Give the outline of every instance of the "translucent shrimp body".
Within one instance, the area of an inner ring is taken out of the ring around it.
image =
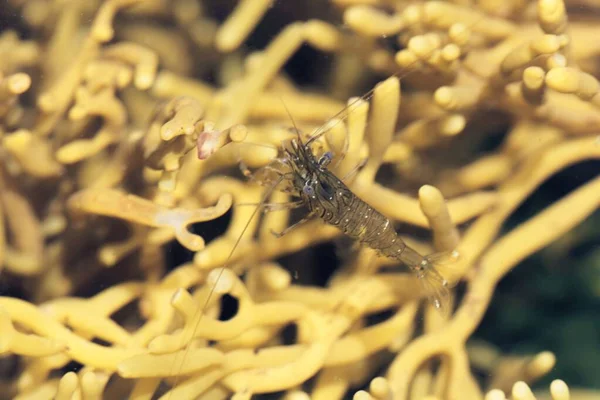
[[[303,205],[308,208],[309,216],[316,216],[328,224],[337,227],[346,235],[375,250],[380,255],[397,260],[409,267],[425,287],[432,304],[443,312],[448,312],[449,294],[446,281],[435,268],[434,264],[448,258],[456,258],[457,252],[439,253],[428,256],[423,256],[409,246],[397,235],[390,220],[358,197],[338,178],[327,167],[331,160],[331,154],[327,153],[317,160],[308,146],[299,143],[299,138],[291,141],[290,146],[284,147],[286,164],[290,166],[291,172],[286,174],[301,198]]]

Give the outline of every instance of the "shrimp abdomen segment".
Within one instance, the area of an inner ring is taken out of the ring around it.
[[[336,190],[331,192],[329,197],[323,196],[317,196],[316,202],[311,202],[317,214],[327,223],[336,227],[348,236],[379,252],[383,256],[399,259],[406,247],[404,243],[397,235],[390,220],[358,197],[336,178],[331,181]]]

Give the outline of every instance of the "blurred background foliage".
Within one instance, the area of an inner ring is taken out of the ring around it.
[[[498,346],[503,353],[524,355],[549,350],[555,353],[557,360],[556,366],[552,372],[533,386],[539,388],[547,387],[552,380],[560,377],[574,387],[585,387],[600,388],[600,295],[600,211],[596,211],[591,217],[563,238],[525,260],[501,281],[496,290],[493,301],[473,340],[480,339]],[[556,175],[543,184],[513,215],[506,223],[504,229],[508,231],[582,184],[597,176],[600,170],[600,162],[586,162],[574,166]]]

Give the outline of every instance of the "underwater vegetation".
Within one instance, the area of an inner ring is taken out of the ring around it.
[[[364,0],[275,1],[263,0],[5,0],[0,7],[0,396],[11,399],[323,399],[580,400],[597,398],[600,328],[600,223],[600,82],[600,2],[589,0],[428,1]],[[331,187],[349,192],[351,208],[330,215],[310,202],[311,194],[329,194]],[[315,159],[294,167],[303,175],[289,175],[291,140],[298,140]],[[420,283],[430,265],[421,261],[440,261],[429,287]],[[402,265],[389,254],[401,240]],[[433,256],[424,259],[415,255],[452,254],[452,263]],[[315,217],[289,229],[312,211]]]

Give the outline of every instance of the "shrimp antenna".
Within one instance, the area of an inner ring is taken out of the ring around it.
[[[210,290],[204,305],[194,314],[193,321],[200,312],[200,314],[194,326],[190,336],[189,341],[183,355],[181,363],[180,372],[183,367],[191,347],[190,344],[194,335],[198,328],[213,295],[217,285],[213,285]],[[241,232],[241,233],[236,240],[232,249],[219,272],[216,279],[216,283],[220,280],[225,268],[228,264],[241,241],[251,222],[256,215],[260,207],[256,207]],[[271,187],[269,187],[261,199],[260,204],[264,203],[271,195],[275,189],[283,180],[285,176],[281,176]],[[172,392],[177,386],[179,379],[179,373],[174,377],[174,381],[170,391],[169,398],[171,398]],[[185,344],[185,335],[181,335],[184,336],[182,340]]]
[[[255,146],[265,148],[273,149],[278,150],[278,147],[276,146],[265,144],[250,142],[242,141],[244,142],[231,142],[233,143],[237,143],[247,145]]]
[[[239,144],[249,145],[259,147],[273,149],[278,150],[278,147],[276,146],[265,144],[250,142],[245,141],[241,142],[232,142],[234,141],[227,143],[223,146],[221,147],[225,147],[226,145],[234,143]],[[186,155],[192,151],[196,149],[196,146],[193,146],[185,152],[184,155]]]
[[[236,240],[232,249],[224,263],[216,278],[217,283],[219,281],[224,271],[225,266],[227,266],[250,224],[256,215],[261,206],[274,191],[277,186],[281,183],[284,178],[282,175],[265,193],[261,199],[258,207],[256,207]],[[214,285],[211,289],[203,306],[199,311],[200,315],[191,333],[190,340],[191,341],[200,324],[202,318],[215,291],[216,285]],[[296,125],[294,120],[290,112],[282,98],[280,96],[280,99],[287,113],[291,120],[301,144],[301,138],[299,134],[299,130]],[[189,342],[188,345],[184,352],[181,364],[182,369],[190,349]],[[175,377],[171,391],[177,386],[179,377],[178,373]],[[253,143],[246,143],[262,147],[275,148],[272,146]],[[193,316],[195,318],[198,313]],[[186,341],[184,336],[183,341]]]
[[[237,142],[232,141],[228,143],[227,143],[221,147],[221,148],[233,143],[238,144],[250,145],[265,148],[272,149],[278,151],[278,147],[276,146],[265,144],[250,142],[245,141]],[[183,156],[185,156],[194,150],[197,150],[198,146],[197,144],[193,146],[192,146],[183,153]]]
[[[329,122],[330,122],[344,113],[348,114],[349,112],[353,110],[353,106],[357,105],[361,101],[367,101],[372,98],[377,87],[377,85],[367,92],[344,107],[334,115],[326,120],[317,130],[313,136],[308,139],[305,146],[309,146],[315,141],[324,135],[328,129],[330,129],[336,125],[332,125],[325,129]],[[414,71],[409,70],[412,66],[424,61],[421,59],[417,59],[400,70],[391,75],[388,79],[392,77],[398,77],[398,79],[402,79]],[[470,29],[479,24],[484,18],[483,16],[466,27]],[[340,122],[339,120],[336,124]]]
[[[312,137],[307,141],[306,145],[308,146],[321,137],[326,133],[328,129],[325,129],[329,122],[330,122],[344,113],[348,113],[355,109],[352,107],[361,101],[367,101],[372,98],[377,87],[377,85],[371,89],[367,92],[358,98],[354,100],[349,104],[343,108],[333,116],[327,119]],[[408,70],[408,69],[423,60],[417,59],[405,67],[404,70],[405,71],[401,70],[391,75],[388,79],[394,77],[398,77],[399,80],[405,77],[414,71]],[[332,127],[336,125],[330,125],[329,129],[334,128]],[[339,120],[336,124],[340,122]]]
[[[293,117],[289,109],[281,96],[280,95],[278,96],[285,110],[291,121],[298,139],[299,140],[299,144],[302,145],[302,140],[300,135],[300,131],[297,126]]]

